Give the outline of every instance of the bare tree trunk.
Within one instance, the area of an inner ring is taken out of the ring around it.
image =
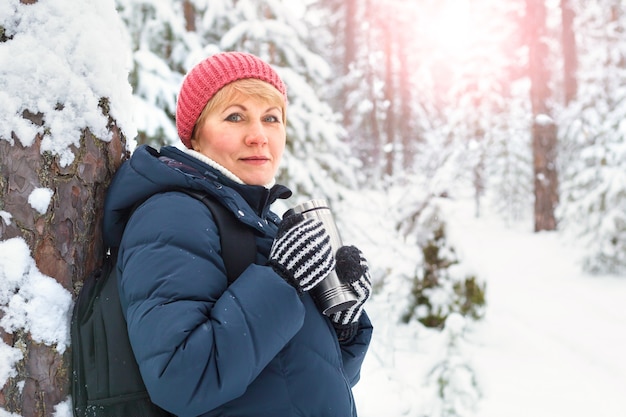
[[[529,72],[531,83],[531,100],[533,116],[532,139],[534,167],[534,183],[535,203],[534,207],[535,223],[535,231],[556,229],[555,209],[558,203],[558,180],[556,168],[557,138],[557,127],[550,115],[548,104],[551,94],[549,83],[550,74],[548,70],[547,62],[549,51],[545,42],[546,36],[546,12],[544,0],[526,0],[526,23],[529,35],[528,39],[529,53]]]
[[[365,69],[365,77],[367,80],[368,91],[372,107],[370,113],[370,119],[366,122],[370,125],[365,129],[369,130],[372,139],[367,148],[365,154],[362,159],[371,164],[376,167],[370,171],[377,177],[382,174],[383,162],[383,150],[384,146],[383,129],[380,122],[380,113],[382,113],[380,106],[380,102],[377,94],[376,81],[378,77],[379,67],[373,63],[371,59],[367,59],[367,65]],[[377,17],[374,0],[366,0],[363,5],[364,9],[364,20],[368,22],[375,22]],[[375,35],[371,29],[365,32],[366,41],[364,46],[365,54],[370,55],[375,49]]]
[[[571,5],[571,0],[561,0],[560,4],[562,21],[562,44],[564,64],[563,70],[564,72],[564,101],[566,105],[572,101],[576,97],[577,91],[577,68],[578,64],[576,43],[576,39],[573,24],[575,15]]]
[[[385,160],[385,168],[384,172],[388,177],[392,177],[394,173],[394,166],[396,150],[396,119],[395,115],[396,109],[396,100],[395,96],[396,92],[394,68],[394,59],[395,41],[393,33],[391,20],[384,16],[384,19],[380,19],[381,25],[381,30],[383,31],[384,59],[384,77],[385,81],[384,94],[387,105],[386,112],[385,127],[386,141],[384,150]]]
[[[411,34],[414,23],[410,17],[411,11],[408,4],[398,5],[397,10],[396,45],[397,75],[397,83],[398,111],[399,115],[396,130],[397,142],[401,145],[400,152],[399,168],[406,172],[412,168],[414,154],[413,149],[414,143],[419,140],[419,132],[415,130],[415,123],[412,122],[417,118],[412,114],[413,86],[411,80],[414,67],[411,61],[411,54],[404,52],[411,49],[414,40]]]
[[[192,32],[196,32],[196,23],[195,25],[196,12],[195,8],[193,4],[190,0],[183,0],[183,13],[185,20],[185,26],[187,31]]]
[[[345,54],[343,65],[344,69],[344,75],[350,73],[350,65],[356,61],[357,57],[358,21],[358,8],[356,0],[344,0],[345,14],[345,28],[344,32]]]
[[[111,119],[109,125],[114,138],[108,143],[95,138],[89,131],[84,131],[80,141],[80,149],[73,149],[76,157],[72,165],[61,167],[56,157],[40,151],[41,136],[37,138],[31,147],[23,147],[15,136],[13,146],[8,140],[0,140],[0,200],[3,204],[2,209],[13,215],[10,226],[0,222],[0,238],[21,237],[27,242],[38,269],[44,274],[53,278],[75,296],[86,274],[98,264],[102,253],[101,224],[105,191],[113,174],[127,155],[125,139]],[[0,331],[4,343],[20,349],[24,359],[17,364],[17,375],[9,379],[0,392],[0,408],[27,417],[52,417],[54,406],[65,399],[68,395],[70,371],[69,350],[62,356],[54,347],[34,342],[29,334],[21,331],[11,334]],[[50,209],[42,216],[28,204],[28,196],[36,188],[46,187],[54,191]],[[42,125],[46,115],[25,112],[24,116],[35,123]],[[106,116],[106,101],[102,100],[101,107]]]
[[[354,65],[357,60],[358,26],[358,6],[355,0],[346,0],[342,3],[344,8],[345,24],[343,36],[344,52],[342,59],[342,74],[344,77],[349,75],[351,71],[351,65]],[[350,93],[353,86],[344,83],[342,95],[341,106],[343,115],[344,125],[350,127],[353,122],[353,113],[354,109],[349,106],[344,106],[345,99]]]

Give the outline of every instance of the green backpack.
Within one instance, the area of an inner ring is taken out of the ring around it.
[[[159,417],[172,415],[151,402],[144,384],[129,341],[126,324],[120,305],[116,268],[117,248],[111,248],[110,253],[105,256],[102,266],[91,273],[85,280],[74,307],[71,323],[72,363],[71,391],[74,417]],[[210,209],[219,230],[222,255],[230,284],[254,261],[256,254],[256,243],[252,229],[237,220],[235,216],[217,201],[205,194],[189,190],[179,190],[199,199]]]

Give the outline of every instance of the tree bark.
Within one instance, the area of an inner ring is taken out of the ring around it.
[[[557,226],[555,214],[555,209],[558,204],[558,178],[555,166],[556,154],[556,143],[557,127],[553,122],[545,124],[535,121],[532,128],[534,165],[534,179],[535,201],[534,207],[535,227],[536,232],[544,230],[547,231],[556,230]]]
[[[396,93],[394,54],[396,47],[389,10],[379,11],[382,15],[379,21],[382,32],[384,51],[384,96],[387,106],[385,113],[385,138],[384,153],[385,157],[384,166],[384,174],[390,178],[393,176],[395,167],[396,147],[396,101],[395,97]]]
[[[356,0],[344,0],[345,14],[344,13],[345,19],[344,39],[345,47],[345,56],[343,62],[343,74],[346,75],[350,73],[350,65],[356,61],[357,57],[358,24],[359,26],[358,17],[358,6]]]
[[[193,4],[190,0],[183,0],[183,13],[185,20],[185,27],[188,32],[196,32],[196,26],[195,22],[196,16],[196,12],[195,8]]]
[[[549,87],[550,75],[547,62],[549,54],[549,49],[545,42],[547,37],[545,4],[543,0],[526,0],[526,22],[528,33],[529,67],[528,67],[531,84],[530,94],[533,117],[532,138],[534,173],[534,186],[535,202],[534,207],[535,231],[550,230],[556,230],[555,209],[558,203],[558,178],[556,169],[557,139],[557,127],[550,115],[550,110],[548,102],[551,97],[551,92]]]
[[[368,90],[367,97],[372,104],[369,120],[364,120],[367,124],[362,127],[363,130],[368,132],[372,139],[371,143],[365,143],[366,148],[362,158],[365,163],[376,167],[370,170],[376,178],[383,175],[383,151],[385,143],[384,139],[383,127],[380,121],[381,106],[376,86],[380,70],[377,64],[370,59],[365,60],[364,76],[367,81],[366,83]],[[376,35],[373,30],[366,30],[364,34],[365,39],[364,46],[366,56],[375,53],[377,46],[375,42]],[[377,13],[375,9],[375,5],[373,0],[365,0],[362,6],[364,8],[363,17],[366,22],[375,22],[377,17]]]
[[[413,22],[409,20],[407,16],[410,16],[410,11],[400,6],[399,11],[397,38],[397,51],[398,81],[398,90],[397,94],[399,101],[399,117],[397,129],[398,142],[401,144],[401,167],[404,172],[410,171],[413,165],[414,151],[413,146],[419,139],[419,133],[412,122],[415,119],[412,114],[411,106],[414,100],[412,93],[413,92],[412,79],[412,66],[410,54],[401,52],[410,50],[413,40],[410,35]]]
[[[80,140],[80,149],[73,149],[76,157],[71,165],[61,168],[55,156],[40,151],[41,137],[37,137],[32,147],[24,147],[14,135],[12,144],[7,140],[0,140],[0,198],[2,209],[12,215],[11,224],[7,225],[0,221],[0,239],[4,240],[19,236],[27,242],[38,269],[44,274],[53,278],[75,296],[81,286],[85,275],[100,262],[103,251],[100,229],[105,192],[113,174],[127,156],[126,141],[119,129],[110,118],[109,126],[114,138],[109,142],[101,141],[85,129]],[[5,343],[22,350],[23,358],[17,365],[17,375],[9,379],[0,392],[0,407],[7,411],[26,417],[51,417],[54,411],[54,406],[67,398],[69,389],[70,364],[69,349],[60,355],[55,347],[34,342],[28,333],[21,331],[9,334],[0,330],[0,336]],[[48,211],[42,216],[28,204],[28,196],[36,188],[47,187],[54,192]],[[45,115],[25,112],[24,116],[35,123],[44,125]],[[102,100],[101,105],[106,116],[106,101]]]
[[[576,96],[577,92],[577,75],[576,75],[578,63],[575,32],[573,27],[575,14],[571,6],[571,0],[561,0],[560,6],[561,8],[562,30],[562,46],[564,63],[563,67],[564,79],[564,101],[566,105],[572,101]]]

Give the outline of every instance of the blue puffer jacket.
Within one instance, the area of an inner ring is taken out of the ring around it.
[[[286,198],[292,193],[279,184],[270,190],[263,187],[237,184],[206,164],[173,147],[163,147],[160,152],[142,145],[119,170],[110,186],[105,205],[104,229],[106,246],[119,246],[120,295],[134,352],[153,402],[178,416],[270,417],[315,416],[356,417],[351,387],[358,381],[361,365],[371,337],[372,327],[366,314],[362,314],[357,335],[349,343],[339,344],[330,321],[320,313],[308,293],[301,296],[265,263],[280,219],[268,207],[278,198]],[[180,187],[202,190],[217,197],[243,222],[255,229],[258,249],[256,262],[247,268],[233,284],[228,286],[220,250],[218,232],[210,211],[199,201],[183,193],[170,190]],[[137,203],[141,203],[127,223],[128,212]]]

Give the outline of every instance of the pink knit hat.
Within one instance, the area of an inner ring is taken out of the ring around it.
[[[252,54],[239,52],[222,52],[207,58],[195,66],[185,77],[178,97],[176,113],[176,124],[179,137],[185,146],[191,149],[191,138],[194,126],[206,104],[222,87],[236,80],[251,78],[262,80],[272,85],[287,99],[285,85],[276,72],[268,64]]]

